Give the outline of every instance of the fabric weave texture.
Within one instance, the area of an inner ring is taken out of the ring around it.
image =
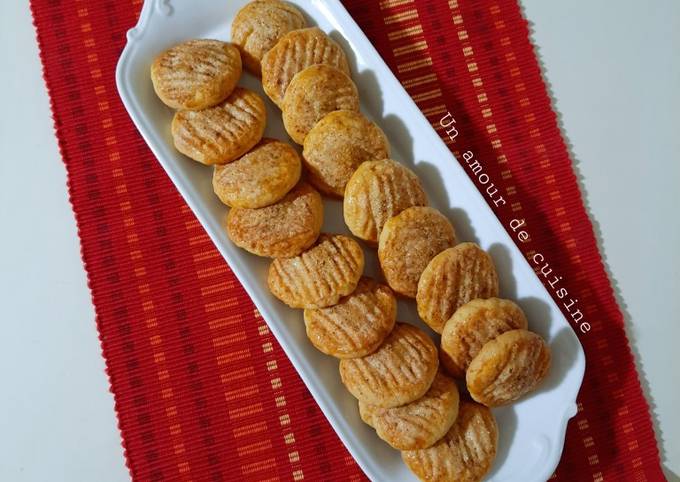
[[[102,346],[130,474],[138,481],[177,480],[364,480],[364,475],[338,439],[244,291],[133,126],[117,94],[114,73],[129,28],[136,23],[142,0],[31,0],[31,5],[61,153],[68,172],[69,193],[77,223]],[[587,367],[576,416],[570,421],[562,460],[552,481],[664,481],[649,413],[624,330],[624,321],[602,261],[564,140],[517,0],[344,0],[345,5],[431,123],[446,138],[439,121],[448,111],[455,117],[458,136],[447,142],[462,164],[462,153],[473,150],[507,202],[493,209],[506,227],[511,218],[524,218],[533,238],[519,246],[528,258],[539,252],[547,257],[593,328],[585,335],[577,331],[586,353]],[[473,176],[481,192],[488,187]]]

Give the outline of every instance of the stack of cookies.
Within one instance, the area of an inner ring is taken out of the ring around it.
[[[422,480],[480,481],[493,464],[499,431],[489,408],[514,401],[535,388],[546,375],[550,362],[550,350],[539,336],[527,331],[527,320],[516,303],[498,298],[498,279],[491,257],[474,243],[458,243],[454,228],[444,214],[429,206],[427,196],[416,174],[391,158],[388,140],[382,130],[360,112],[360,101],[343,48],[316,27],[307,28],[303,14],[293,6],[278,0],[254,0],[239,11],[232,24],[232,43],[209,40],[191,40],[170,48],[153,61],[150,78],[161,101],[177,111],[170,126],[175,147],[187,157],[213,167],[213,191],[229,209],[225,230],[235,244],[255,255],[272,258],[267,281],[271,293],[289,307],[302,309],[308,340],[323,353],[338,358],[341,381],[357,400],[360,416],[383,440],[400,451],[407,466]],[[364,276],[364,251],[352,236],[321,233],[323,209],[322,195],[343,199],[343,215],[349,231],[369,247],[377,247],[384,283]],[[302,156],[290,143],[263,137],[266,124],[265,102],[258,94],[237,86],[243,67],[261,79],[265,94],[281,109],[284,126],[292,142],[302,146]],[[420,318],[441,336],[441,351],[425,331],[397,320],[397,297],[415,299]],[[468,394],[460,397],[458,382]]]

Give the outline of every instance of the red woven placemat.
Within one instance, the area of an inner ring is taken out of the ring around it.
[[[136,480],[352,480],[364,477],[326,421],[250,301],[133,126],[117,95],[113,74],[129,28],[135,24],[142,0],[31,0],[60,148],[68,171],[70,197],[77,220],[82,249],[129,469]],[[569,424],[564,454],[554,479],[562,481],[663,480],[651,421],[624,331],[622,316],[613,296],[573,172],[528,35],[527,25],[515,0],[479,2],[456,0],[345,0],[347,8],[439,132],[445,136],[438,119],[451,111],[459,135],[448,144],[467,168],[461,154],[469,150],[481,161],[507,203],[494,208],[506,227],[511,218],[524,218],[532,240],[519,246],[531,260],[539,252],[537,269],[549,262],[552,276],[563,276],[556,288],[548,286],[568,318],[583,318],[574,323],[587,355],[587,367],[576,416]],[[561,286],[569,296],[559,298]],[[591,331],[580,332],[586,321]]]

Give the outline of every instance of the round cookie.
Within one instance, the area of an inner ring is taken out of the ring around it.
[[[151,65],[151,78],[154,89],[159,98],[167,105],[175,109],[204,109],[220,103],[232,93],[242,73],[241,57],[238,50],[234,45],[216,40],[199,39],[186,41],[167,50],[158,56]]]
[[[233,161],[247,152],[259,142],[263,135],[266,123],[266,112],[264,102],[257,94],[249,90],[237,87],[225,101],[213,107],[198,111],[184,110],[177,112],[173,119],[171,129],[175,146],[179,151],[192,159],[207,165],[222,164]]]
[[[292,308],[319,308],[334,305],[343,297],[353,292],[359,282],[364,266],[364,257],[362,249],[356,241],[347,236],[322,234],[316,245],[296,257],[275,259],[270,266],[267,280],[269,288],[273,295]]]
[[[274,139],[263,139],[257,146],[240,158],[228,164],[215,166],[213,176],[213,189],[222,202],[228,206],[253,209],[267,206],[281,199],[297,184],[301,174],[301,162],[298,154],[294,148],[288,144]]]
[[[527,329],[528,322],[521,308],[511,301],[497,298],[475,299],[460,307],[446,323],[442,332],[440,359],[449,374],[457,378],[464,378],[468,367],[472,360],[486,343],[507,331],[517,329]]]
[[[423,271],[431,260],[439,253],[455,244],[455,233],[453,227],[446,217],[434,208],[428,207],[411,207],[403,211],[386,222],[380,235],[378,249],[378,256],[384,276],[389,286],[396,292],[408,297],[415,298],[419,279]]]
[[[339,358],[354,358],[364,356],[375,351],[392,330],[396,321],[397,305],[396,299],[389,287],[378,283],[374,280],[364,277],[360,281],[353,293],[340,300],[338,304],[327,308],[307,309],[303,312],[307,336],[314,346],[324,353]]]
[[[498,295],[498,278],[494,264],[490,256],[476,244],[467,242],[459,244],[440,253],[430,261],[419,279],[416,298],[419,316],[436,332],[441,333],[444,325],[458,308],[472,299],[493,297]]]
[[[398,322],[392,332],[375,352],[362,358],[344,359],[340,360],[340,374],[343,383],[353,396],[364,403],[385,408],[397,407],[414,401],[422,397],[430,387],[438,369],[437,348],[425,332],[414,326]]]
[[[344,52],[340,46],[317,27],[312,27],[292,31],[283,36],[263,57],[261,62],[262,80],[264,91],[277,106],[282,106],[285,93],[293,77],[299,72],[310,66],[317,64],[329,65],[337,68],[346,74],[350,75],[349,66]]]
[[[307,135],[317,122],[327,114],[337,110],[359,111],[359,98],[357,89],[350,77],[337,68],[323,64],[317,64],[309,67],[301,71],[293,77],[283,99],[282,108],[282,116],[285,129],[291,138],[298,144],[303,144]]]
[[[490,407],[500,406],[516,400],[536,388],[548,373],[551,360],[550,349],[540,336],[532,332],[522,329],[518,329],[505,332],[494,339],[486,343],[471,362],[466,373],[466,381],[471,397],[480,403]]]
[[[409,169],[399,163],[389,159],[369,161],[360,164],[346,185],[343,207],[344,220],[351,232],[357,237],[370,243],[376,243],[385,223],[405,209],[414,206],[424,206],[428,204],[426,195],[417,176]]]
[[[409,468],[420,480],[436,482],[452,481],[461,482],[480,482],[490,469],[496,456],[498,440],[498,429],[494,416],[488,408],[473,402],[461,401],[457,419],[443,438],[429,448],[402,452],[402,459]]]
[[[303,28],[306,23],[302,14],[299,10],[289,3],[277,0],[256,0],[249,3],[239,10],[232,23],[231,32],[232,42],[239,48],[244,67],[256,76],[261,76],[261,61],[263,56],[286,34],[291,31]]]
[[[226,227],[228,236],[238,246],[256,255],[275,258],[296,256],[314,244],[320,233],[323,220],[323,205],[321,195],[307,183],[300,183],[281,200],[269,206],[257,209],[232,208],[227,215]]]
[[[423,449],[431,446],[443,437],[454,423],[458,414],[459,394],[456,382],[439,372],[436,376],[430,388],[424,396],[415,401],[400,407],[390,408],[375,407],[360,401],[359,405],[360,415],[365,422],[375,428],[379,437],[398,450],[410,450]]]
[[[343,197],[347,183],[360,164],[366,161],[380,160],[388,158],[390,154],[389,144],[383,131],[359,112],[348,110],[340,110],[330,113],[323,117],[309,132],[304,141],[303,160],[309,175],[309,181],[323,193],[336,196]]]

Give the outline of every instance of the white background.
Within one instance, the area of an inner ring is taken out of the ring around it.
[[[581,185],[618,298],[626,316],[628,332],[653,415],[667,476],[672,482],[680,479],[680,374],[677,347],[680,336],[680,131],[680,2],[673,0],[634,1],[624,0],[558,2],[542,0],[523,0],[524,12],[532,25],[534,39],[571,150]],[[0,481],[128,481],[94,320],[94,314],[81,262],[75,224],[67,197],[65,171],[58,152],[28,6],[26,2],[7,0],[0,2],[0,318]]]

